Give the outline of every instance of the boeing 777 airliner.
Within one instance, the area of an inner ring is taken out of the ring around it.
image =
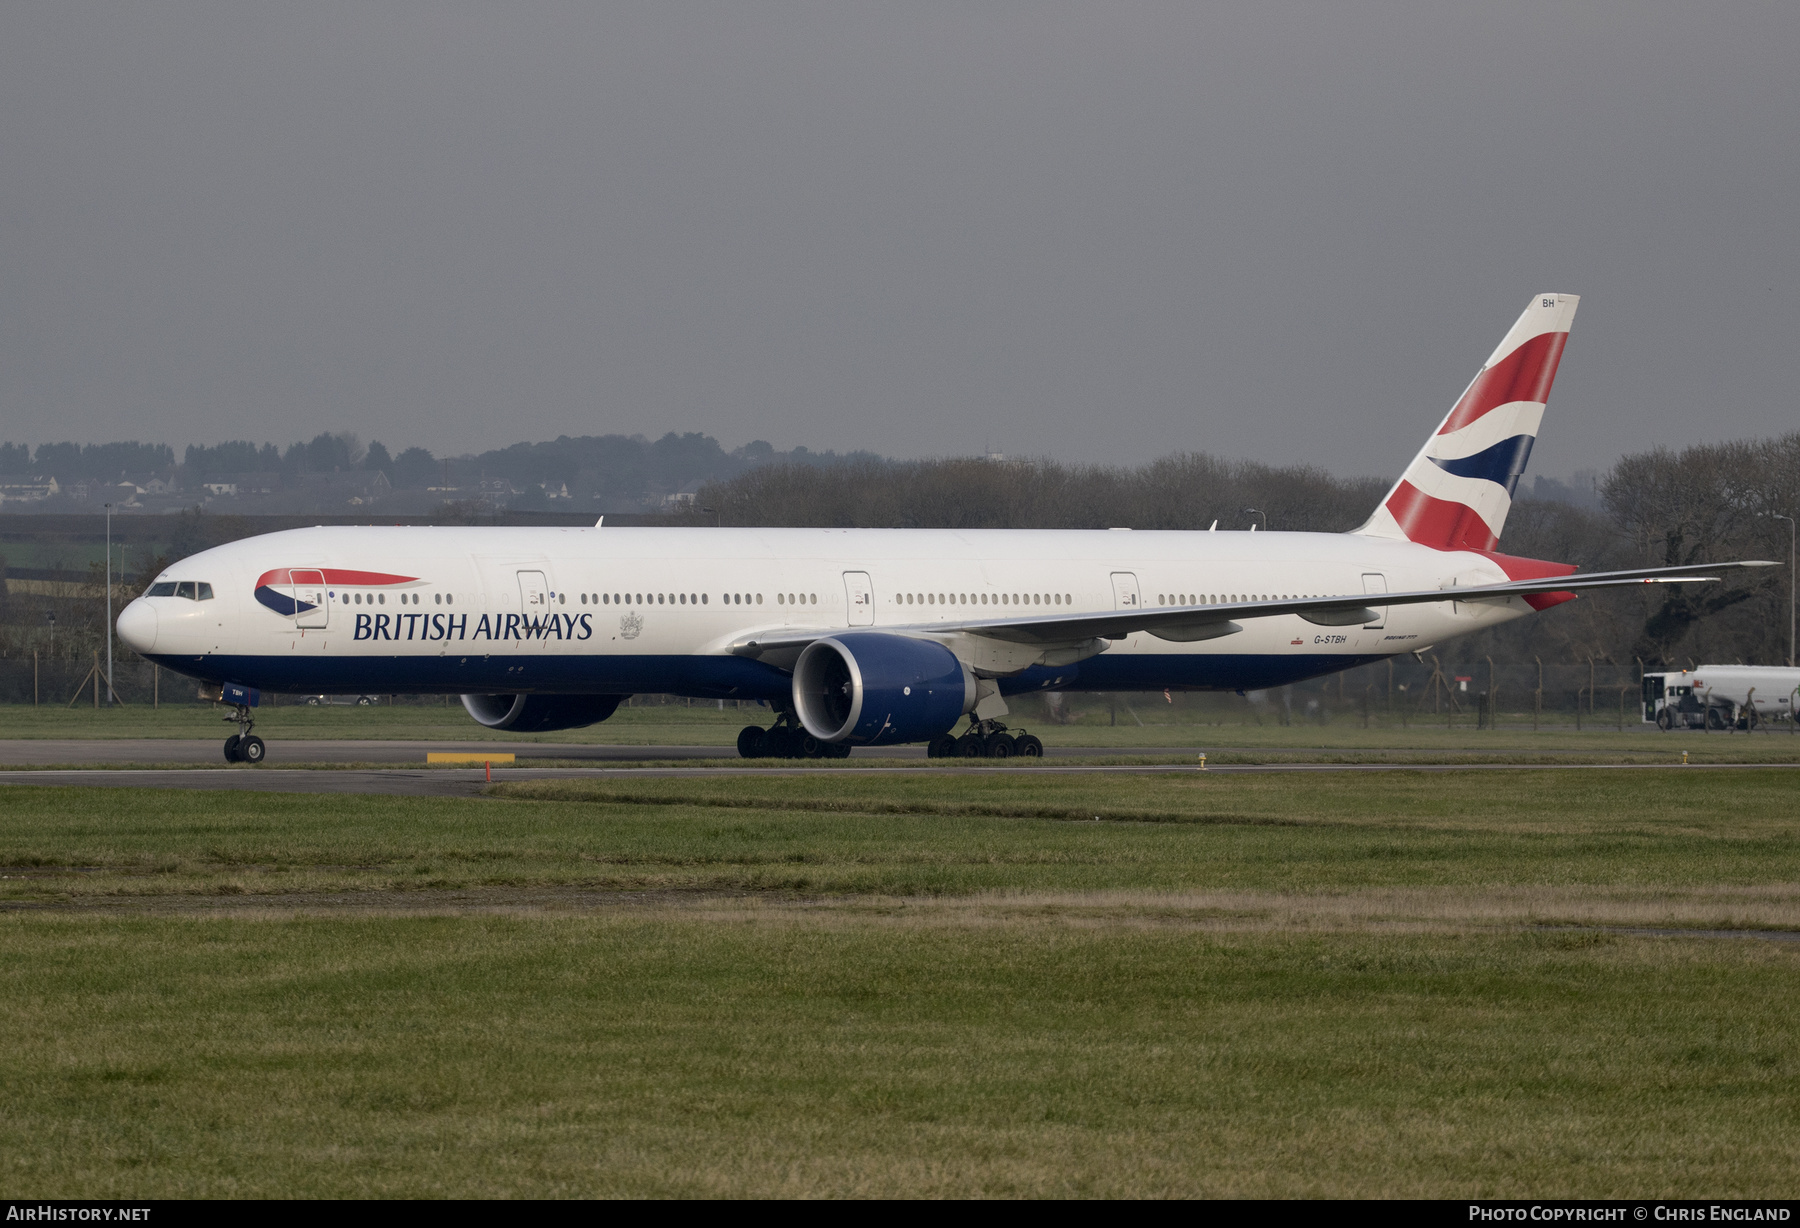
[[[118,634],[137,653],[203,682],[241,729],[225,743],[226,759],[260,763],[266,748],[250,731],[260,692],[456,693],[481,725],[523,732],[574,728],[605,720],[630,693],[765,700],[777,715],[771,728],[747,727],[738,741],[742,755],[839,756],[856,747],[927,741],[932,755],[1042,754],[1040,743],[1005,731],[1006,697],[1035,690],[1238,690],[1279,685],[1426,648],[1560,603],[1587,589],[1711,578],[1742,563],[1574,575],[1574,565],[1507,556],[1496,549],[1517,483],[1526,465],[1578,301],[1573,295],[1537,295],[1366,523],[1349,533],[605,528],[320,527],[258,536],[199,553],[170,567],[119,615]]]

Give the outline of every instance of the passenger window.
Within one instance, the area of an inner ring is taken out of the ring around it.
[[[173,582],[160,582],[150,585],[144,596],[153,597],[171,597],[176,595],[177,585]]]

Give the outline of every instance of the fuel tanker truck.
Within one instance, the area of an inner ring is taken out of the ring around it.
[[[1800,668],[1772,666],[1702,665],[1690,671],[1646,673],[1643,678],[1642,704],[1643,720],[1665,730],[1681,729],[1750,730],[1769,720],[1793,722],[1800,689]]]

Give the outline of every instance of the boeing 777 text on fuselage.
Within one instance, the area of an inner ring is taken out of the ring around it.
[[[765,700],[778,714],[772,728],[744,730],[742,753],[846,755],[850,747],[929,742],[933,753],[1042,753],[1038,744],[1004,732],[1005,697],[1032,691],[1242,690],[1290,683],[1424,648],[1550,607],[1591,588],[1713,579],[1741,563],[1575,575],[1575,566],[1499,554],[1499,536],[1535,439],[1578,301],[1570,294],[1537,295],[1366,523],[1350,533],[863,529],[324,527],[259,535],[175,563],[119,615],[119,636],[140,655],[215,687],[243,731],[226,742],[227,758],[260,761],[265,747],[249,732],[259,691],[456,693],[481,725],[524,732],[574,728],[605,720],[630,693]]]

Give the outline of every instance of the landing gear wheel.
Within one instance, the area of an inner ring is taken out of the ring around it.
[[[240,745],[242,740],[239,735],[228,736],[223,745],[223,752],[225,760],[229,763],[235,763],[240,761]]]
[[[262,739],[253,735],[242,738],[237,749],[237,753],[240,761],[252,765],[260,764],[266,756],[266,747]]]
[[[819,759],[827,756],[829,746],[808,732],[804,732],[799,735],[797,750],[799,757],[810,759]]]
[[[1673,719],[1669,710],[1666,708],[1657,713],[1655,723],[1660,730],[1667,732],[1673,728]]]
[[[953,736],[946,733],[930,740],[927,745],[927,758],[951,758],[957,755],[957,739]]]
[[[737,738],[737,750],[742,759],[756,759],[767,755],[767,732],[761,727],[752,725],[743,728]]]
[[[956,740],[956,753],[959,758],[971,759],[983,757],[985,750],[985,739],[979,734],[971,732],[964,735]]]
[[[1013,757],[1015,746],[1012,736],[1002,733],[990,735],[984,739],[984,756],[991,759],[1004,759]]]
[[[825,757],[839,759],[846,759],[850,757],[852,748],[848,742],[827,745],[829,754]]]
[[[1028,758],[1042,758],[1044,754],[1044,748],[1042,742],[1033,735],[1023,734],[1016,739],[1015,746],[1015,752],[1018,756]]]
[[[794,758],[797,753],[796,740],[791,730],[778,726],[767,730],[764,741],[764,756],[775,758]]]

